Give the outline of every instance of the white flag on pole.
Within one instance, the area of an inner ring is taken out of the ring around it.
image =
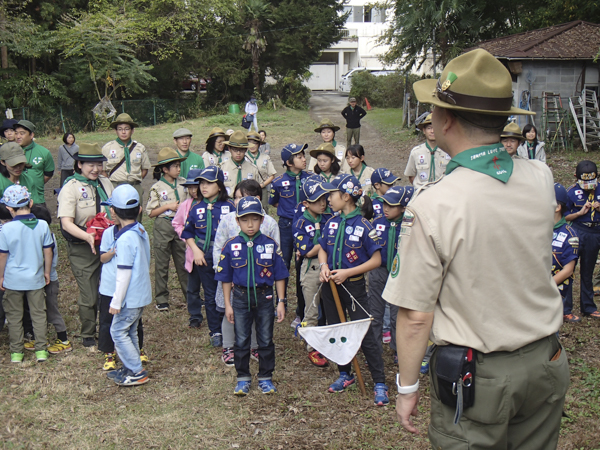
[[[346,365],[351,362],[353,358],[357,353],[368,330],[372,319],[368,318],[359,320],[331,325],[318,327],[299,327],[298,331],[308,344],[325,356],[328,359],[339,365]]]

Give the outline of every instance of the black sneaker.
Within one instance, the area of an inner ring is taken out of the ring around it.
[[[168,311],[169,309],[169,304],[167,303],[161,303],[156,305],[156,309],[160,311]]]
[[[201,327],[202,321],[198,319],[190,319],[189,324],[189,328],[196,328],[196,329]]]
[[[96,341],[95,338],[91,338],[87,337],[89,338],[83,338],[82,343],[83,346],[86,347],[92,347],[96,345]]]
[[[223,344],[222,338],[222,334],[220,333],[214,333],[210,338],[210,342],[213,347],[222,347],[222,342]]]

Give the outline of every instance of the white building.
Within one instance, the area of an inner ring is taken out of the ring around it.
[[[387,11],[369,6],[369,0],[352,0],[344,7],[344,13],[350,13],[345,26],[344,37],[337,43],[328,49],[324,50],[320,59],[309,67],[313,75],[306,84],[313,90],[338,90],[339,82],[343,74],[356,67],[377,68],[384,68],[378,58],[388,50],[388,46],[378,44],[377,40],[389,26],[389,20],[393,12],[391,9]]]

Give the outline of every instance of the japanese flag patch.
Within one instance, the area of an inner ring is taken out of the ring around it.
[[[234,251],[240,251],[242,248],[242,244],[240,243],[236,243],[238,244],[232,244],[231,246],[231,250]]]
[[[288,181],[283,181],[282,184],[282,186],[287,187],[285,186],[290,186],[290,182]]]
[[[381,224],[377,224],[379,225],[376,225],[376,230],[379,231],[385,231],[386,228],[385,225]]]
[[[309,233],[314,231],[315,229],[316,228],[312,225],[309,225],[305,227],[305,230]]]
[[[336,222],[332,222],[329,224],[329,228],[332,229],[337,229],[338,227],[338,223]]]

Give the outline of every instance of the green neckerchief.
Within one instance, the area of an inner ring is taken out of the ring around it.
[[[367,165],[363,162],[361,166],[361,170],[357,178],[360,184],[360,180],[364,171],[367,167]],[[353,169],[352,172],[354,172]]]
[[[23,223],[26,226],[33,230],[37,226],[38,222],[38,219],[36,218],[33,218],[29,219],[19,219],[19,221]]]
[[[567,223],[564,217],[564,216],[554,225],[553,229],[555,230],[559,228],[565,224]]]
[[[533,143],[527,142],[527,146],[528,154],[529,159],[535,159],[535,147],[534,149]]]
[[[177,188],[177,179],[175,179],[175,183],[173,184],[172,184],[165,179],[163,174],[163,176],[161,176],[160,181],[164,182],[166,184],[174,190],[175,196],[177,201],[178,201],[179,203],[180,199]]]
[[[286,174],[291,177],[296,179],[296,184],[295,186],[296,190],[296,204],[300,203],[300,197],[301,177],[302,171],[301,171],[297,174],[289,170],[286,170]]]
[[[393,221],[389,221],[390,225],[388,231],[387,254],[387,269],[389,273],[392,266],[397,239],[398,234],[396,231],[402,220],[404,214],[401,214],[399,218]]]
[[[430,170],[429,177],[428,181],[430,182],[435,181],[436,176],[435,171],[435,152],[437,149],[437,145],[433,150],[428,143],[429,142],[426,142],[426,146],[430,152],[431,157],[430,164]]]
[[[306,208],[303,213],[303,217],[310,222],[315,225],[315,233],[313,237],[313,245],[318,245],[318,241],[320,233],[320,224],[322,217],[321,215],[318,215],[316,219]],[[307,269],[305,273],[310,269],[310,266],[314,257],[310,257],[307,263]],[[319,228],[317,228],[317,224],[319,224]]]
[[[335,239],[332,258],[332,270],[341,269],[342,254],[343,246],[343,238],[345,231],[346,220],[360,215],[360,208],[356,207],[354,211],[347,215],[341,212],[341,222],[339,223]],[[338,255],[338,260],[336,265],[336,252]]]
[[[78,173],[74,173],[73,175],[67,178],[63,184],[63,186],[72,179],[74,179],[83,183],[91,186],[95,189],[100,198],[101,202],[108,200],[108,197],[101,183],[97,180],[91,180],[82,175]],[[109,207],[105,206],[105,210],[107,214],[108,218],[112,220]]]
[[[206,214],[207,218],[207,229],[205,237],[205,240],[203,248],[203,252],[205,252],[209,249],[212,236],[212,218],[213,212],[212,214],[214,204],[218,201],[218,195],[212,201],[205,199],[204,200],[207,204],[207,210]]]
[[[252,153],[249,151],[247,151],[246,154],[250,159],[253,164],[256,165],[257,161],[261,155],[260,156],[260,151],[257,151],[257,156],[255,157],[253,157]]]
[[[330,182],[330,181],[334,175],[331,172],[329,176],[328,176],[323,172],[322,171],[320,175],[328,182]]]
[[[116,141],[118,144],[124,147],[124,154],[126,166],[127,173],[130,173],[131,171],[130,157],[129,150],[128,146],[132,144],[132,140],[130,139],[127,144],[120,140],[120,138],[117,138]]]
[[[220,165],[222,162],[222,156],[224,152],[217,152],[214,148],[212,154],[216,156],[218,155],[218,164]]]
[[[242,166],[244,161],[242,160],[243,161],[239,164],[232,159],[232,161],[237,168],[238,169],[237,178],[236,184],[239,184],[242,180]]]
[[[252,286],[254,292],[255,304],[257,305],[258,301],[257,300],[256,288],[255,275],[255,264],[253,252],[254,243],[253,242],[257,237],[261,235],[261,232],[259,231],[251,238],[246,235],[242,230],[239,235],[244,239],[247,246],[247,258],[248,262],[247,279],[248,310],[250,311],[251,307],[251,303],[250,286]]]
[[[513,160],[505,150],[502,144],[498,143],[491,145],[483,146],[466,150],[454,156],[448,164],[446,170],[446,175],[450,174],[453,170],[460,166],[482,173],[505,183],[508,182],[513,170]]]
[[[332,146],[333,144],[334,148],[337,146],[337,142],[334,138],[332,141]]]

